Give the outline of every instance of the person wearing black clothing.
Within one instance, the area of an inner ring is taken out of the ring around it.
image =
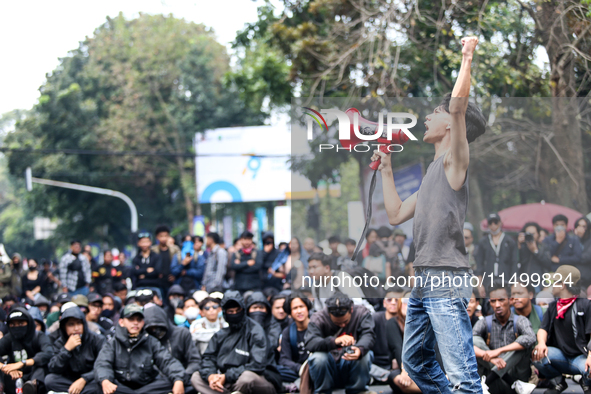
[[[103,254],[103,264],[98,266],[92,273],[95,289],[97,293],[103,296],[114,291],[113,284],[116,282],[121,282],[123,278],[123,273],[120,266],[116,267],[112,265],[113,258],[111,250],[106,250]]]
[[[22,286],[22,298],[27,298],[33,302],[36,294],[40,294],[42,289],[43,284],[46,279],[43,272],[38,270],[38,266],[37,261],[33,259],[28,259],[28,271],[23,275],[21,280]]]
[[[264,331],[260,325],[246,315],[244,300],[238,291],[227,291],[222,300],[222,309],[224,320],[230,325],[214,334],[202,358],[199,375],[192,378],[192,384],[200,394],[216,394],[220,392],[235,391],[244,394],[276,394],[276,388],[263,375],[268,365],[267,350],[267,342]]]
[[[591,301],[585,298],[577,298],[580,291],[578,283],[580,279],[580,272],[575,266],[563,265],[554,274],[564,279],[555,283],[552,288],[552,293],[558,300],[550,303],[546,312],[543,317],[542,324],[537,334],[538,344],[532,353],[532,361],[540,373],[547,378],[553,378],[553,387],[545,393],[558,394],[564,391],[568,386],[562,374],[583,375],[580,384],[585,394],[591,394],[591,382],[587,373],[591,366],[591,340]]]
[[[286,300],[286,296],[278,294],[279,295],[273,295],[270,299],[271,311],[274,318],[280,325],[283,331],[291,322],[289,315],[285,313],[284,307]]]
[[[487,218],[489,233],[481,239],[478,245],[475,257],[476,263],[476,267],[475,274],[481,278],[485,275],[489,275],[492,273],[495,277],[504,273],[506,277],[510,277],[516,271],[518,259],[518,251],[516,243],[512,238],[502,231],[502,222],[500,216],[496,213],[490,213]],[[486,297],[484,285],[479,288],[479,296]]]
[[[191,384],[191,379],[194,374],[198,374],[199,365],[201,360],[200,354],[195,344],[192,339],[191,333],[183,327],[176,327],[170,322],[163,309],[155,305],[144,310],[145,320],[145,330],[151,335],[160,341],[160,342],[171,354],[176,359],[182,364],[185,370],[184,379],[185,393],[194,392]]]
[[[549,248],[546,244],[539,242],[539,235],[541,228],[536,222],[528,222],[523,227],[518,236],[517,241],[519,253],[519,261],[517,267],[517,274],[525,273],[531,278],[532,274],[538,274],[541,280],[543,274],[550,272],[552,264]]]
[[[44,382],[47,366],[53,354],[51,342],[44,332],[36,331],[36,325],[33,319],[26,309],[17,307],[10,312],[7,319],[9,333],[0,339],[0,357],[7,357],[7,363],[2,368],[5,393],[15,393],[15,381],[21,377],[25,383],[23,387],[23,393],[28,394],[44,391]]]
[[[305,337],[305,345],[307,350],[311,352],[308,360],[311,380],[313,381],[316,392],[330,392],[337,388],[344,386],[347,393],[358,393],[365,392],[370,381],[371,351],[375,342],[374,322],[370,312],[362,305],[353,305],[353,301],[343,293],[336,292],[325,302],[326,307],[312,316]]]
[[[254,291],[261,290],[261,282],[260,273],[262,266],[262,260],[257,258],[258,252],[253,244],[253,233],[246,231],[242,233],[240,239],[241,247],[231,258],[231,270],[235,272],[234,281],[234,289],[243,293],[246,291]]]
[[[283,288],[283,284],[282,279],[273,276],[271,268],[275,260],[279,254],[279,251],[275,248],[273,232],[269,231],[263,234],[262,239],[263,246],[257,255],[257,259],[259,259],[258,265],[260,265],[262,271],[263,281],[262,288],[272,287],[278,289],[280,292]]]
[[[577,266],[581,273],[581,285],[585,287],[591,285],[591,221],[587,217],[583,216],[575,222],[574,234],[579,237],[582,247],[581,259],[579,264]]]
[[[102,335],[108,338],[112,337],[115,333],[115,327],[114,322],[110,319],[106,317],[102,316],[103,308],[103,297],[96,293],[90,293],[87,298],[88,298],[88,311],[86,314],[86,320],[89,322],[95,323],[98,327]]]
[[[576,235],[567,233],[566,228],[568,223],[568,219],[565,215],[559,214],[553,217],[552,221],[554,233],[546,237],[543,242],[549,247],[552,261],[551,271],[556,271],[558,267],[565,264],[567,265],[578,266],[581,260],[582,248],[580,240]]]
[[[269,303],[262,292],[257,291],[247,298],[247,316],[249,317],[258,323],[263,327],[267,341],[267,352],[268,360],[274,362],[275,358],[275,353],[279,345],[279,338],[281,334],[281,325],[273,318],[271,311],[271,307]]]
[[[179,285],[174,285],[170,287],[170,288],[167,294],[168,305],[163,308],[168,318],[172,322],[174,322],[174,317],[176,310],[183,302],[185,298],[186,294],[184,289]]]
[[[293,322],[283,330],[281,337],[281,349],[278,368],[280,372],[282,380],[289,383],[293,382],[298,379],[300,370],[302,365],[308,358],[309,352],[305,347],[305,337],[310,319],[309,312],[312,307],[312,302],[301,293],[295,292],[288,297],[283,305],[284,312],[292,318]]]
[[[64,311],[60,318],[59,337],[53,346],[53,356],[49,363],[49,373],[45,379],[45,384],[48,391],[61,392],[76,392],[82,394],[93,394],[101,391],[94,379],[94,363],[105,342],[105,338],[89,331],[84,315],[80,309],[74,306]]]
[[[161,282],[161,273],[162,271],[160,255],[150,250],[152,243],[149,233],[143,233],[138,234],[138,241],[139,253],[134,258],[132,262],[132,274],[134,281],[135,288],[160,288]]]
[[[162,288],[163,295],[164,293],[165,295],[174,282],[175,278],[170,271],[173,256],[180,254],[180,248],[169,240],[173,240],[170,236],[170,228],[165,225],[161,225],[156,228],[154,234],[159,244],[152,246],[152,251],[158,255],[159,255],[161,263],[161,285],[156,287]]]
[[[106,343],[100,352],[95,363],[95,379],[101,386],[104,394],[163,394],[172,392],[174,394],[184,394],[184,378],[185,370],[180,362],[171,356],[169,352],[159,341],[144,330],[144,315],[143,308],[136,304],[129,304],[124,309],[114,338]],[[159,370],[165,376],[159,376]]]

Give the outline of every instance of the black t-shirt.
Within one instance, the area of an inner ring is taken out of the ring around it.
[[[164,281],[168,281],[167,276],[169,275],[170,271],[171,261],[170,252],[168,249],[164,251],[160,249],[159,253],[161,261],[162,272]]]
[[[572,305],[566,312],[563,319],[554,319],[554,329],[553,342],[555,342],[555,346],[561,350],[566,356],[575,357],[580,355],[581,353],[576,344],[574,334],[573,336],[572,317]]]
[[[375,313],[373,316],[374,322],[374,329],[376,340],[373,349],[374,355],[374,359],[373,363],[379,366],[384,367],[388,367],[392,365],[388,343],[386,324],[387,322],[386,318],[385,311]]]

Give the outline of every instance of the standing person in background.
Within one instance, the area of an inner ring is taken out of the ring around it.
[[[161,274],[161,285],[156,287],[162,288],[162,294],[167,294],[168,290],[172,285],[176,279],[170,270],[173,257],[180,252],[180,248],[173,244],[169,243],[170,235],[170,228],[165,225],[161,225],[156,228],[154,234],[159,244],[152,246],[152,251],[160,257],[160,269],[159,274]]]
[[[11,261],[12,265],[11,267],[12,273],[11,284],[12,290],[12,294],[17,297],[20,297],[22,290],[22,284],[21,280],[23,272],[23,267],[22,256],[18,253],[13,253]]]
[[[566,230],[568,223],[568,219],[565,215],[559,214],[552,218],[554,233],[544,239],[544,243],[549,247],[552,261],[551,271],[555,272],[561,265],[569,265],[576,266],[580,263],[582,251],[582,247],[579,238],[573,234],[567,234]]]
[[[548,246],[546,244],[539,242],[539,234],[541,227],[535,222],[527,222],[523,227],[517,238],[518,249],[519,251],[518,274],[525,273],[532,279],[533,274],[539,275],[541,280],[543,274],[550,272],[552,262]]]
[[[275,247],[274,232],[268,231],[263,234],[262,239],[263,246],[256,257],[260,259],[261,271],[263,282],[262,288],[272,287],[282,291],[283,288],[283,284],[281,279],[268,274],[273,264],[280,252]]]
[[[91,280],[91,269],[90,264],[85,255],[81,253],[81,242],[77,240],[73,240],[70,245],[70,251],[60,258],[59,271],[60,278],[63,288],[63,292],[67,292],[71,297],[78,294],[87,295],[89,292],[89,287]]]
[[[150,233],[146,232],[140,232],[138,235],[138,244],[139,252],[134,258],[132,262],[132,276],[134,279],[135,288],[159,288],[161,284],[161,274],[162,270],[161,265],[160,255],[151,250],[152,243]]]
[[[206,248],[210,251],[206,260],[205,269],[202,284],[202,289],[210,293],[223,290],[223,281],[226,274],[226,269],[228,258],[228,252],[220,246],[220,235],[214,232],[209,232],[206,237]]]
[[[174,284],[180,285],[185,291],[188,294],[200,289],[206,266],[205,257],[202,251],[203,242],[203,238],[199,236],[195,236],[192,238],[193,254],[187,252],[182,257],[180,252],[174,255],[170,269],[170,272],[175,278]]]
[[[0,299],[2,299],[8,295],[12,293],[12,269],[10,259],[9,261],[0,263]]]
[[[90,263],[91,269],[93,271],[98,267],[98,263],[92,254],[92,246],[87,244],[88,245],[85,245],[82,252]]]
[[[45,296],[50,299],[57,291],[57,289],[61,287],[61,283],[58,277],[57,269],[53,268],[53,264],[51,260],[41,259],[41,265],[43,270],[43,274],[45,278],[45,280],[42,285],[41,293]]]
[[[240,238],[242,246],[238,251],[234,253],[233,262],[231,266],[233,271],[235,271],[235,276],[234,289],[243,293],[247,291],[254,291],[261,290],[261,278],[260,280],[261,261],[257,261],[257,251],[253,243],[253,235],[249,230],[242,233]]]
[[[582,247],[581,259],[578,267],[581,273],[581,283],[585,288],[591,284],[591,221],[584,216],[575,221],[574,234],[579,237]]]
[[[103,264],[98,266],[96,270],[92,274],[94,281],[96,291],[103,296],[114,291],[113,284],[118,281],[120,282],[123,277],[123,273],[120,267],[115,267],[112,265],[113,257],[111,250],[107,250],[103,252]]]
[[[371,245],[378,240],[378,234],[376,229],[372,228],[371,228],[367,230],[366,237],[366,244],[362,251],[362,257],[364,258],[368,256]]]
[[[488,275],[492,273],[495,277],[503,273],[508,277],[516,272],[518,259],[518,250],[515,241],[502,230],[502,222],[498,213],[490,213],[487,218],[489,233],[480,240],[475,257],[477,267],[475,273],[480,279],[484,275]],[[478,290],[480,297],[486,297],[485,286],[481,284]]]
[[[476,268],[476,261],[474,256],[476,251],[476,247],[474,244],[474,229],[472,224],[465,221],[463,229],[464,237],[464,241],[467,253],[468,253],[469,261],[471,268],[474,269]]]

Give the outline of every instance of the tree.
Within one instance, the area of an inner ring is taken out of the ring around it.
[[[7,153],[10,173],[20,177],[26,167],[31,166],[35,176],[63,180],[119,190],[131,197],[137,205],[140,216],[140,226],[152,228],[159,223],[174,223],[187,232],[195,212],[195,194],[192,139],[195,133],[214,127],[260,123],[264,115],[250,110],[236,98],[236,92],[223,87],[222,80],[229,67],[229,60],[224,48],[204,26],[161,15],[141,15],[136,19],[128,21],[121,15],[110,18],[66,57],[62,59],[58,68],[51,73],[42,87],[39,102],[25,119],[18,123],[15,132],[7,135],[6,144],[12,149],[39,148],[82,150],[102,150],[110,152],[136,152],[122,155],[98,155],[59,153],[48,155]],[[56,232],[63,241],[74,236],[85,239],[98,239],[127,245],[129,213],[124,203],[105,197],[62,189],[36,187],[29,200],[34,212],[61,219],[63,223]]]

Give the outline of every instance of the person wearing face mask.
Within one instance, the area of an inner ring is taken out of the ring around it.
[[[270,305],[263,293],[257,291],[247,298],[247,316],[254,320],[263,327],[267,341],[267,355],[269,360],[275,360],[275,353],[279,344],[279,338],[281,334],[281,325],[273,318]]]
[[[195,393],[191,385],[191,380],[193,375],[198,373],[199,366],[201,359],[200,354],[192,339],[191,333],[182,327],[175,327],[168,319],[163,309],[155,305],[145,308],[144,314],[145,328],[146,332],[160,341],[161,345],[167,349],[173,357],[183,365],[185,371],[183,380],[186,393]]]
[[[582,248],[580,240],[576,235],[567,233],[566,230],[568,223],[568,219],[565,215],[559,214],[552,217],[552,222],[554,233],[546,237],[543,242],[549,247],[550,251],[552,264],[550,270],[554,272],[562,265],[570,265],[577,266],[580,264],[582,252]]]
[[[179,285],[174,285],[170,287],[170,288],[167,294],[168,304],[164,309],[170,321],[174,323],[175,319],[176,309],[182,304],[186,294],[185,290]]]
[[[240,291],[242,294],[247,291],[256,291],[261,289],[261,280],[260,273],[262,266],[262,260],[257,258],[258,252],[253,243],[253,233],[246,231],[241,234],[240,240],[241,242],[241,248],[235,252],[231,258],[231,270],[235,272],[234,283],[234,289]]]
[[[480,278],[492,274],[496,277],[504,273],[508,278],[517,271],[518,255],[518,251],[517,246],[514,240],[502,231],[502,222],[498,213],[490,213],[487,218],[489,233],[480,240],[475,257],[476,263],[476,267],[475,274]],[[478,290],[480,297],[486,297],[485,280],[481,280],[481,285]]]
[[[49,363],[49,373],[45,379],[45,384],[48,391],[61,392],[68,392],[72,394],[93,394],[99,392],[99,388],[95,381],[93,369],[94,363],[105,342],[105,338],[88,330],[84,315],[78,307],[73,306],[63,312],[60,318],[59,337],[53,344],[53,356]]]
[[[199,308],[196,300],[192,297],[187,297],[183,303],[183,314],[185,317],[189,326],[196,320],[201,317]]]
[[[223,328],[213,335],[203,356],[199,375],[192,378],[193,386],[202,394],[214,394],[232,392],[239,392],[243,394],[276,394],[276,388],[263,376],[269,361],[267,354],[267,341],[262,327],[252,319],[247,316],[244,301],[239,291],[226,291],[221,303],[224,320],[228,323],[228,328]]]
[[[88,311],[86,314],[86,320],[89,322],[95,323],[99,328],[101,330],[101,334],[109,338],[113,336],[115,332],[115,328],[114,324],[112,320],[106,317],[102,316],[103,308],[103,297],[96,293],[90,293],[88,296]]]
[[[577,266],[581,272],[581,283],[584,287],[591,285],[591,221],[587,217],[583,216],[576,221],[575,224],[574,234],[579,238],[582,246],[582,250],[580,264]]]
[[[38,392],[44,392],[44,386],[45,370],[53,354],[51,342],[44,332],[36,331],[36,326],[33,319],[26,309],[19,307],[12,310],[8,316],[7,323],[10,332],[0,339],[0,357],[7,356],[7,363],[2,368],[5,393],[15,393],[15,383],[18,378],[22,378],[25,383],[23,387],[23,394],[34,394]]]
[[[200,354],[204,353],[210,341],[214,334],[223,328],[228,327],[228,324],[226,323],[221,315],[221,300],[216,298],[207,297],[199,303],[199,308],[203,317],[203,318],[194,321],[189,328],[193,339],[199,348]]]
[[[22,286],[22,292],[21,297],[26,298],[32,301],[35,300],[35,296],[41,292],[41,287],[45,279],[43,272],[38,270],[38,265],[36,260],[31,258],[32,259],[28,259],[28,271],[23,275],[21,280]]]
[[[185,370],[180,362],[171,356],[170,352],[159,341],[144,330],[144,308],[136,304],[129,304],[123,309],[122,317],[119,321],[114,339],[107,342],[100,352],[96,360],[94,368],[96,381],[102,388],[103,394],[142,394],[163,393],[184,394],[184,386]]]
[[[103,298],[103,309],[100,315],[109,319],[114,322],[119,321],[119,315],[118,311],[120,310],[121,306],[120,302],[116,302],[116,298],[112,293],[107,293]]]

